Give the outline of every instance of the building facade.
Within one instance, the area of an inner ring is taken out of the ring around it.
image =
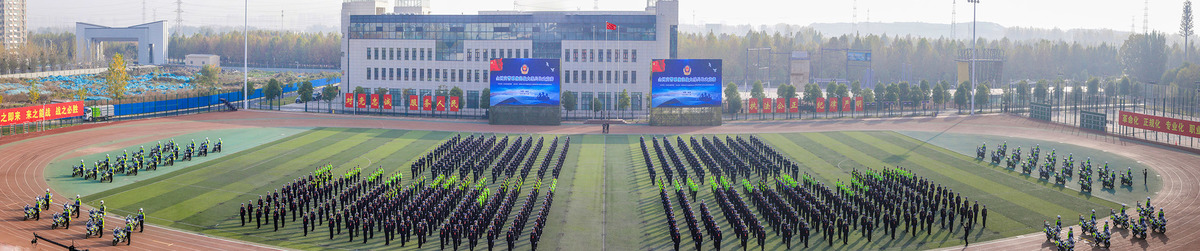
[[[645,11],[495,11],[481,12],[477,15],[428,15],[428,0],[401,0],[392,13],[380,13],[387,1],[347,0],[343,5],[343,50],[342,69],[345,77],[343,82],[347,87],[388,88],[390,93],[399,94],[404,89],[411,89],[418,95],[430,95],[440,88],[448,89],[458,87],[464,90],[464,108],[478,108],[480,90],[489,87],[489,60],[496,58],[547,58],[560,60],[563,90],[577,92],[579,110],[592,110],[592,98],[599,99],[604,108],[614,109],[618,94],[625,90],[630,94],[632,110],[644,110],[650,90],[650,62],[654,59],[677,58],[678,2],[673,0],[651,1]],[[606,30],[606,23],[617,25],[617,30]],[[395,102],[402,105],[406,103],[405,97],[398,97]]]
[[[206,65],[213,65],[220,68],[220,56],[216,55],[208,54],[189,54],[185,56],[184,64],[187,66],[198,67],[202,67]]]
[[[27,35],[27,23],[26,0],[0,0],[0,34],[1,40],[5,49],[14,49],[26,43]]]

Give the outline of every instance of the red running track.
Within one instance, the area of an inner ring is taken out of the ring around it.
[[[73,150],[93,145],[110,145],[115,148],[128,147],[115,142],[136,138],[157,139],[220,128],[270,127],[282,126],[305,127],[344,127],[509,133],[600,134],[600,126],[569,124],[561,126],[494,126],[475,121],[374,117],[258,111],[242,111],[228,113],[213,113],[70,127],[33,135],[0,138],[0,211],[0,249],[60,249],[50,244],[30,245],[33,232],[69,244],[73,239],[78,248],[95,249],[111,248],[111,228],[104,238],[79,239],[83,233],[82,226],[66,230],[47,230],[48,221],[22,221],[22,207],[48,188],[42,173],[49,163],[60,156],[71,158],[86,155]],[[642,125],[612,126],[612,134],[758,133],[767,132],[808,132],[854,130],[891,130],[945,132],[995,135],[1065,142],[1106,151],[1141,161],[1163,176],[1163,188],[1154,199],[1156,206],[1167,208],[1171,226],[1167,235],[1152,234],[1145,240],[1132,240],[1126,230],[1114,231],[1113,250],[1181,250],[1200,245],[1200,222],[1195,219],[1200,212],[1200,162],[1200,156],[1185,152],[1087,133],[1072,127],[1048,124],[1013,116],[991,115],[992,116],[808,121],[736,122],[717,127],[654,127]],[[148,225],[145,233],[134,233],[132,246],[117,246],[122,249],[151,250],[246,250],[279,248],[227,239],[207,236]],[[970,245],[965,249],[994,250],[1018,250],[1053,249],[1039,232],[1026,235]],[[1090,242],[1080,241],[1076,247],[1084,251]],[[54,201],[66,201],[68,197],[55,193]]]

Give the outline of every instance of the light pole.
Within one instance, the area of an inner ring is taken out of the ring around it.
[[[249,103],[248,96],[248,30],[248,0],[244,0],[244,12],[245,14],[243,35],[244,39],[244,58],[243,71],[244,75],[243,84],[243,110],[249,110],[248,103]]]
[[[970,74],[972,87],[971,93],[974,94],[970,97],[971,103],[971,107],[970,114],[973,115],[975,110],[975,98],[977,90],[975,75],[976,68],[975,64],[977,60],[977,47],[976,49],[977,33],[976,31],[977,27],[977,5],[980,0],[969,0],[967,1],[973,4],[973,11],[972,34],[972,47],[971,64],[970,66],[971,70]]]

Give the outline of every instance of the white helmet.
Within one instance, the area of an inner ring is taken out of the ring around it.
[[[47,187],[46,192],[50,192],[50,189],[48,188]]]
[[[101,199],[100,204],[104,204],[104,201],[102,200]]]

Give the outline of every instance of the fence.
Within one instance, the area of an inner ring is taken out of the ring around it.
[[[85,102],[88,107],[113,105],[113,115],[107,120],[126,120],[190,114],[226,110],[225,105],[219,100],[224,99],[236,107],[240,107],[244,99],[242,90],[215,94],[209,94],[202,92],[179,94],[149,95],[115,101],[111,100],[89,101]],[[87,122],[81,116],[68,118],[14,125],[0,126],[0,136],[20,134],[76,125]],[[311,80],[314,88],[339,83],[341,78],[332,78]],[[252,101],[264,98],[262,88],[252,90],[246,98]],[[296,92],[301,83],[294,83],[283,86],[283,92]]]

